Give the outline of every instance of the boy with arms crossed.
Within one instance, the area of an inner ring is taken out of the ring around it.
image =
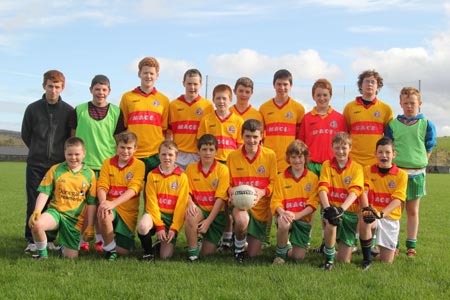
[[[236,104],[230,107],[230,111],[234,112],[239,116],[245,121],[249,119],[255,119],[261,122],[263,122],[261,113],[250,105],[249,101],[253,93],[254,86],[253,82],[250,78],[246,77],[241,77],[236,81],[235,86],[233,91],[236,97]]]
[[[65,162],[52,166],[43,179],[38,189],[39,193],[34,211],[30,217],[29,221],[29,225],[32,231],[34,241],[36,245],[37,254],[32,256],[34,259],[45,259],[48,257],[47,248],[47,238],[45,232],[55,230],[59,231],[59,241],[63,248],[62,252],[65,257],[74,258],[78,256],[80,240],[80,234],[84,223],[83,212],[87,204],[87,227],[83,234],[83,239],[87,241],[92,240],[94,236],[93,231],[93,226],[96,209],[95,200],[96,178],[94,172],[83,164],[82,161],[85,156],[85,149],[83,141],[76,137],[71,137],[65,142],[64,147]],[[42,211],[49,197],[51,197],[48,209],[42,213]]]
[[[168,125],[169,99],[155,88],[154,85],[159,75],[159,63],[154,57],[145,57],[139,63],[139,68],[138,75],[141,80],[141,85],[123,95],[120,103],[120,107],[124,116],[124,126],[137,135],[139,142],[135,156],[144,162],[146,167],[145,175],[151,170],[157,167],[160,162],[158,155],[158,147],[165,139],[165,135]]]
[[[295,260],[303,260],[310,242],[311,231],[312,227],[310,223],[314,213],[318,206],[319,200],[317,192],[318,182],[318,177],[306,168],[309,155],[308,147],[301,141],[295,140],[287,147],[286,154],[286,159],[290,166],[284,172],[277,175],[270,205],[272,214],[277,217],[277,240],[276,257],[272,263],[277,265],[284,264],[289,255]],[[288,244],[288,238],[292,244],[292,251]]]
[[[362,249],[363,257],[363,261],[361,266],[363,270],[370,268],[371,264],[372,229],[377,229],[376,239],[376,243],[380,248],[379,256],[381,261],[389,263],[393,263],[400,227],[400,222],[402,211],[402,203],[405,201],[408,176],[405,171],[400,169],[392,162],[396,155],[393,142],[390,138],[384,137],[377,142],[375,156],[378,162],[371,166],[364,167],[364,193],[361,194],[361,202],[363,222],[360,227],[360,242]]]
[[[292,85],[292,75],[288,70],[282,69],[274,73],[273,84],[276,93],[275,97],[269,100],[260,106],[259,110],[263,118],[264,130],[264,137],[263,141],[265,146],[271,149],[276,153],[278,169],[279,173],[284,171],[288,166],[285,157],[285,147],[296,139],[299,127],[304,115],[304,107],[289,96]]]
[[[403,114],[391,121],[385,131],[385,135],[392,138],[395,143],[395,148],[397,155],[392,161],[408,173],[408,182],[406,199],[407,227],[407,233],[406,244],[408,256],[413,257],[416,255],[416,248],[419,220],[419,209],[420,199],[426,195],[425,184],[425,173],[428,160],[432,153],[432,149],[436,144],[436,132],[434,124],[430,121],[426,119],[420,111],[420,107],[422,103],[420,92],[416,89],[412,87],[404,87],[400,93],[400,104],[403,110]]]
[[[97,184],[97,195],[99,202],[97,214],[101,231],[104,241],[103,249],[107,252],[105,258],[110,261],[115,261],[118,255],[127,255],[134,247],[134,243],[136,226],[139,210],[139,204],[140,192],[143,186],[145,168],[144,163],[133,156],[137,147],[137,138],[135,134],[131,132],[126,131],[117,135],[116,139],[117,143],[116,150],[117,154],[113,157],[105,160],[102,166]]]
[[[188,245],[188,261],[193,262],[198,260],[200,253],[203,255],[209,255],[214,253],[224,231],[226,223],[226,216],[224,212],[225,201],[228,201],[229,173],[228,168],[214,159],[218,148],[218,143],[216,138],[210,134],[205,134],[198,140],[198,150],[201,161],[189,164],[186,170],[186,174],[189,179],[189,184],[190,194],[185,219],[185,232]],[[198,234],[203,234],[201,249],[198,246]]]
[[[339,132],[332,138],[332,149],[334,154],[334,158],[323,163],[318,189],[320,201],[324,211],[325,227],[324,236],[325,248],[324,246],[325,261],[323,268],[326,270],[331,270],[333,266],[335,255],[337,260],[349,263],[352,255],[352,247],[356,240],[356,236],[358,221],[359,204],[356,200],[362,192],[364,183],[363,170],[360,165],[349,158],[349,154],[352,148],[352,141],[349,134],[344,132]],[[337,255],[335,249],[335,244],[337,240],[339,249]]]
[[[159,154],[161,161],[160,165],[148,174],[145,187],[145,211],[138,225],[138,233],[144,252],[143,260],[154,261],[151,236],[156,232],[157,238],[161,244],[159,256],[163,259],[171,258],[174,252],[177,235],[183,225],[188,198],[189,188],[188,179],[185,173],[182,172],[181,168],[175,165],[175,161],[178,153],[177,145],[172,141],[164,141],[159,148]]]
[[[202,85],[202,76],[199,70],[195,69],[190,69],[185,72],[183,80],[183,85],[185,88],[185,94],[172,101],[169,106],[169,128],[172,134],[172,140],[179,146],[179,152],[176,163],[184,170],[188,164],[199,160],[196,144],[196,137],[200,122],[203,116],[213,112],[213,105],[210,101],[200,96],[199,92]]]
[[[232,101],[232,90],[227,84],[218,84],[213,91],[213,100],[216,110],[206,115],[201,119],[200,126],[197,133],[197,140],[206,133],[214,135],[218,139],[219,146],[216,158],[220,162],[225,163],[229,154],[233,151],[241,146],[243,142],[241,133],[243,121],[239,116],[230,111],[229,107]]]
[[[72,113],[69,120],[69,126],[71,129],[71,135],[79,137],[84,141],[87,149],[84,161],[85,165],[93,170],[98,178],[103,161],[115,155],[115,144],[114,135],[115,135],[125,130],[123,123],[123,115],[118,106],[107,102],[107,98],[110,93],[110,80],[104,75],[96,75],[92,80],[90,90],[92,97],[92,101],[78,105]],[[102,252],[102,235],[97,230],[95,247],[96,251]],[[80,250],[89,251],[89,243],[82,241],[80,246]],[[98,229],[98,224],[95,225]]]
[[[24,252],[35,252],[36,250],[31,231],[28,225],[28,221],[35,207],[37,197],[39,193],[37,189],[41,181],[46,173],[53,165],[64,161],[64,143],[70,135],[70,130],[67,124],[70,114],[73,109],[70,105],[63,101],[60,95],[65,86],[65,77],[60,71],[54,70],[50,70],[43,74],[43,81],[42,85],[45,91],[41,99],[32,103],[26,108],[23,119],[21,131],[21,135],[22,139],[29,150],[27,158],[26,173],[26,184],[27,204],[25,224],[25,238],[28,244]],[[53,243],[53,236],[48,243],[48,249],[57,249]]]
[[[244,122],[242,129],[242,135],[244,143],[243,147],[230,153],[227,163],[230,173],[230,183],[229,195],[233,195],[234,187],[244,184],[254,186],[256,196],[254,206],[248,210],[242,210],[235,207],[232,208],[232,214],[234,221],[234,225],[235,239],[234,243],[235,249],[235,258],[238,263],[242,263],[244,259],[244,249],[246,241],[248,242],[247,252],[249,257],[254,257],[258,255],[261,249],[262,242],[264,242],[267,225],[267,217],[270,206],[270,199],[277,172],[276,157],[275,153],[270,149],[260,145],[263,133],[263,124],[255,119],[250,119]]]

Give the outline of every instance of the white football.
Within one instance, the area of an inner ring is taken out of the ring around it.
[[[233,200],[233,204],[236,208],[244,210],[250,209],[254,204],[255,199],[256,195],[255,191],[253,187],[249,185],[240,185],[236,187],[235,186],[234,191],[232,196]]]

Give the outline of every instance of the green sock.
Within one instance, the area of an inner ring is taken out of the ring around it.
[[[415,249],[416,247],[417,240],[415,239],[407,239],[406,241],[406,245],[407,249],[411,249],[409,248]]]
[[[329,247],[325,246],[324,248],[324,252],[326,260],[327,261],[332,261],[332,262],[334,261],[335,253],[336,253],[334,245],[333,247]]]
[[[194,256],[198,257],[199,255],[199,248],[197,247],[193,248],[189,248],[188,251],[188,255],[189,257]]]
[[[288,245],[286,245],[283,247],[277,246],[276,251],[276,256],[281,258],[286,259],[287,255],[287,253],[289,249]]]
[[[45,249],[39,250],[37,250],[37,254],[42,257],[48,257],[48,251],[46,247]]]

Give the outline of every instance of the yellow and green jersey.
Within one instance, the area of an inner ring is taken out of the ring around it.
[[[84,165],[80,171],[74,172],[68,167],[66,161],[52,166],[46,174],[37,190],[52,197],[50,198],[49,207],[53,208],[67,217],[73,219],[78,220],[76,228],[80,230],[84,219],[83,212],[85,205],[96,205],[96,180],[95,173],[89,168]]]

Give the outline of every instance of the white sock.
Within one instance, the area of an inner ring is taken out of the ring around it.
[[[43,250],[47,248],[47,240],[45,240],[41,242],[35,242],[36,248],[36,250]]]
[[[109,244],[107,245],[103,245],[103,249],[107,252],[111,252],[109,251],[115,250],[116,246],[116,244],[114,240]]]
[[[103,242],[103,238],[101,234],[97,234],[95,235],[96,239],[96,243],[101,242]]]

